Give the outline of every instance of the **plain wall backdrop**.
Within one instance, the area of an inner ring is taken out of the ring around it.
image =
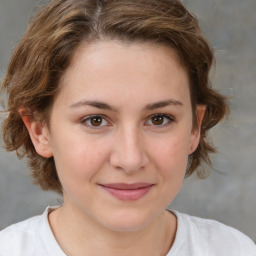
[[[224,94],[232,98],[230,102],[232,114],[230,118],[219,125],[211,132],[211,137],[218,149],[218,154],[213,156],[213,164],[216,171],[211,171],[211,175],[206,180],[201,180],[194,176],[186,179],[180,192],[170,207],[179,211],[202,217],[215,219],[240,230],[256,241],[256,170],[256,81],[256,14],[256,0],[184,0],[183,2],[198,18],[202,29],[214,49],[217,62],[216,68],[212,74],[212,83],[214,87]],[[0,229],[34,215],[41,214],[47,205],[59,205],[62,199],[55,193],[42,191],[32,184],[25,161],[18,160],[15,153],[7,153],[0,147]],[[46,2],[46,0],[40,2],[29,0],[0,0],[0,79],[3,79],[12,50],[25,31],[27,22],[33,11],[34,7]],[[4,115],[0,115],[0,122]]]

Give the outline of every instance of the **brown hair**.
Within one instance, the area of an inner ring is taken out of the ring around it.
[[[186,175],[192,174],[196,169],[200,177],[201,173],[197,168],[203,161],[211,165],[209,153],[215,152],[214,147],[206,140],[207,131],[223,118],[228,109],[225,98],[212,89],[209,83],[209,71],[214,60],[213,54],[207,42],[200,31],[197,19],[177,0],[64,0],[54,0],[39,11],[32,20],[25,35],[15,49],[5,78],[2,84],[2,91],[6,90],[8,97],[7,117],[2,126],[3,138],[8,151],[16,150],[18,157],[27,157],[35,183],[40,185],[43,189],[61,192],[62,188],[57,174],[53,158],[44,158],[36,153],[30,137],[18,111],[21,107],[25,107],[32,117],[35,111],[41,114],[44,120],[48,118],[52,102],[57,92],[60,79],[67,68],[75,51],[82,42],[92,42],[96,40],[110,40],[115,39],[127,42],[143,41],[166,44],[175,50],[181,62],[188,71],[190,79],[190,89],[194,120],[196,119],[196,104],[202,104],[207,106],[201,129],[201,136],[199,145],[195,152],[189,156],[189,164]]]

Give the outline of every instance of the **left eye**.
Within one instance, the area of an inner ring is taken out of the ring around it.
[[[170,116],[165,114],[157,114],[152,116],[151,117],[147,122],[148,125],[159,126],[163,126],[168,124],[173,121],[175,120]]]
[[[87,126],[96,128],[108,125],[108,123],[104,117],[99,115],[93,115],[95,116],[90,116],[85,118],[82,120],[82,124],[86,125]]]

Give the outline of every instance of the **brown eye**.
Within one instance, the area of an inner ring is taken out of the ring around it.
[[[157,116],[152,117],[151,119],[153,124],[156,125],[162,125],[164,121],[164,116],[157,115]]]
[[[99,128],[104,127],[109,125],[108,121],[102,116],[100,115],[92,115],[87,117],[82,120],[81,119],[81,123],[85,126],[89,127],[90,128]]]
[[[97,116],[90,118],[90,124],[93,126],[100,126],[101,125],[103,120],[102,121],[102,117],[98,116]]]
[[[156,126],[164,126],[169,124],[174,121],[174,118],[172,116],[165,114],[156,114],[152,116],[151,117],[146,123],[147,125]]]

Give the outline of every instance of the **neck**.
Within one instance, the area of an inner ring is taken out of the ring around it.
[[[70,255],[74,256],[87,254],[88,255],[101,255],[110,256],[121,255],[126,256],[135,255],[133,256],[142,255],[166,255],[174,241],[176,230],[176,218],[172,213],[165,211],[152,222],[144,228],[134,231],[127,231],[129,232],[111,230],[93,221],[83,213],[71,207],[66,206],[65,205],[52,212],[49,216],[49,221],[55,237],[60,246],[66,255]]]

